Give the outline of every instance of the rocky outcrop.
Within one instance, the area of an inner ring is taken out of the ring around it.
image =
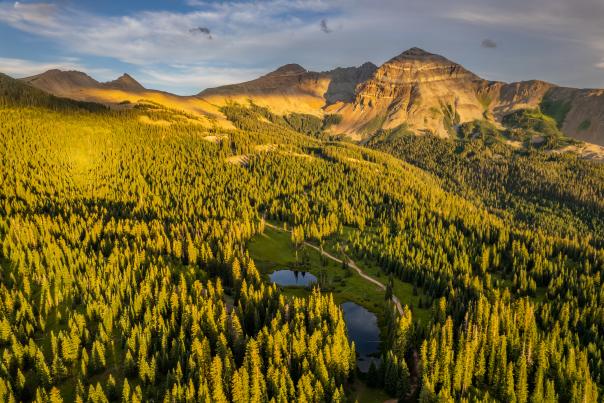
[[[328,73],[331,78],[327,91],[324,95],[327,105],[330,105],[339,102],[351,102],[355,99],[357,87],[369,79],[374,73],[378,67],[372,63],[368,62],[358,67],[337,68],[329,72]]]
[[[359,86],[354,101],[349,104],[334,105],[329,111],[343,115],[343,120],[337,129],[357,139],[366,136],[381,128],[392,128],[405,124],[411,129],[420,132],[431,132],[445,137],[452,122],[482,118],[484,109],[477,97],[477,92],[484,80],[457,64],[441,56],[435,55],[418,48],[413,48],[389,60],[376,70],[370,79]]]
[[[569,136],[583,141],[604,146],[604,89],[580,89],[557,87],[552,87],[545,96],[545,99],[551,102],[558,103],[565,111],[564,118],[562,124],[562,131]]]

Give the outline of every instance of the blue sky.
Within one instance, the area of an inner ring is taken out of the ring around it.
[[[64,0],[45,2],[25,0],[7,2],[0,0],[0,71],[18,77],[36,74],[52,68],[83,70],[99,80],[111,80],[126,71],[146,86],[182,94],[194,94],[205,88],[254,78],[287,63],[298,63],[310,70],[322,71],[341,66],[359,65],[367,61],[380,64],[410,47],[417,46],[448,57],[487,79],[513,81],[538,78],[563,85],[604,88],[604,1],[598,0],[246,0],[231,1],[187,0],[80,1]]]

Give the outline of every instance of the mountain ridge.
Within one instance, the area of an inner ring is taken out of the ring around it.
[[[430,133],[442,137],[449,137],[458,125],[476,120],[486,120],[500,125],[504,116],[520,109],[537,109],[544,104],[553,105],[560,128],[567,136],[604,146],[604,90],[567,88],[543,81],[533,80],[508,83],[483,79],[461,65],[443,56],[413,47],[388,60],[379,67],[369,62],[357,67],[340,67],[324,72],[310,71],[298,64],[286,64],[253,80],[206,89],[187,98],[165,93],[173,105],[196,103],[195,109],[202,113],[220,114],[219,108],[233,102],[244,104],[251,102],[269,108],[276,114],[301,113],[322,117],[327,114],[341,114],[341,121],[330,128],[332,133],[345,135],[355,140],[362,140],[383,129],[392,129],[403,125],[418,134]],[[87,101],[114,103],[119,96],[136,99],[134,95],[148,91],[132,77],[126,74],[111,82],[101,83],[82,72],[51,70],[45,73],[23,79],[27,83],[54,95]],[[106,92],[110,90],[114,91],[110,97]]]
[[[58,96],[69,97],[78,92],[84,89],[118,89],[126,91],[142,91],[147,90],[142,85],[126,72],[114,80],[106,82],[100,82],[91,77],[86,73],[74,70],[65,71],[57,69],[52,69],[43,73],[36,75],[20,79],[20,80],[40,89]]]

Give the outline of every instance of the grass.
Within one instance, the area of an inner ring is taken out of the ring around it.
[[[549,116],[553,118],[556,122],[558,128],[561,128],[565,120],[567,115],[571,108],[571,103],[566,101],[552,100],[553,99],[544,98],[540,106],[540,108],[544,114]]]
[[[412,310],[413,318],[420,323],[425,324],[429,323],[432,315],[432,308],[419,308],[419,304],[420,298],[425,304],[429,299],[418,286],[417,291],[417,295],[413,295],[413,285],[394,277],[393,280],[393,294],[400,300],[401,304],[409,306]],[[388,280],[388,276],[376,262],[366,259],[362,259],[358,256],[354,256],[350,251],[348,253],[365,273],[381,282],[381,283],[386,284]],[[341,235],[332,237],[325,241],[326,250],[335,251],[338,249],[338,244],[346,244],[342,240],[350,237],[353,232],[359,230],[349,227],[344,227]]]
[[[420,324],[426,324],[430,322],[432,315],[432,308],[419,308],[420,298],[425,304],[429,299],[429,297],[425,296],[421,288],[417,288],[417,295],[414,295],[413,290],[413,285],[407,282],[404,282],[397,278],[393,278],[393,294],[400,300],[401,304],[409,306],[412,310],[413,318]],[[364,260],[356,263],[368,274],[385,284],[388,280],[387,275],[378,266],[368,261]]]
[[[287,266],[295,261],[295,255],[291,246],[291,242],[289,233],[278,231],[267,227],[264,232],[253,239],[248,246],[249,251],[255,262],[259,268],[273,269],[278,266]]]
[[[260,271],[268,281],[268,275],[273,271],[279,269],[296,269],[310,272],[319,278],[323,276],[326,280],[323,289],[333,293],[336,302],[340,303],[348,301],[354,302],[377,314],[379,321],[383,322],[384,308],[384,291],[361,277],[352,269],[344,270],[341,265],[329,259],[322,261],[319,251],[306,247],[299,251],[297,260],[295,250],[290,239],[291,234],[266,227],[264,233],[255,237],[248,246],[251,255]],[[427,301],[428,297],[424,295],[421,289],[417,289],[417,295],[413,295],[413,285],[395,278],[393,292],[403,304],[411,307],[414,319],[423,324],[427,324],[430,320],[432,313],[431,308],[419,308],[419,300]],[[388,281],[387,276],[377,264],[368,260],[357,260],[356,256],[351,256],[364,272],[384,284]],[[339,239],[346,239],[355,229],[344,226],[342,235],[330,237],[324,241],[324,249],[337,257],[342,257],[339,251],[339,244],[345,244]],[[308,290],[300,287],[284,287],[284,294],[294,296],[304,296],[308,294]],[[306,255],[306,264],[302,262]]]
[[[264,233],[256,236],[248,245],[248,249],[258,268],[267,281],[270,273],[278,269],[288,269],[305,271],[309,272],[323,280],[322,290],[334,293],[335,302],[342,303],[348,301],[354,302],[366,308],[379,316],[383,315],[384,292],[377,286],[369,283],[351,269],[344,269],[342,265],[326,258],[322,259],[319,252],[309,247],[303,247],[299,249],[297,255],[290,239],[290,234],[266,227]],[[283,287],[285,294],[298,297],[307,295],[309,290],[302,287]]]
[[[291,241],[290,234],[267,226],[263,233],[253,238],[248,245],[249,253],[267,282],[270,272],[279,269],[295,269],[310,272],[319,278],[323,277],[325,285],[321,289],[332,293],[337,304],[349,301],[357,303],[377,315],[380,334],[385,334],[385,309],[384,290],[362,278],[352,269],[347,269],[330,259],[322,258],[319,252],[309,247],[302,247],[297,253]],[[412,307],[413,317],[420,325],[429,323],[432,313],[431,309],[419,308],[419,299],[428,300],[419,288],[414,296],[412,284],[394,278],[393,292],[403,304]],[[391,398],[384,390],[367,386],[363,380],[358,378],[346,388],[348,400],[363,403],[383,402]],[[369,261],[354,259],[358,266],[367,274],[385,284],[388,278],[379,266]],[[356,229],[345,227],[342,234],[325,240],[324,245],[325,250],[336,257],[340,257],[339,248],[340,239],[344,239]],[[307,297],[310,291],[307,287],[282,287],[282,294],[293,297]],[[272,224],[280,226],[278,222]]]
[[[392,398],[383,390],[378,388],[374,388],[367,386],[365,382],[357,378],[354,383],[350,385],[350,388],[347,394],[348,400],[352,402],[367,403],[381,403]]]

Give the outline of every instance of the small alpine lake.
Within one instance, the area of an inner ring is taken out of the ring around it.
[[[346,302],[341,305],[344,313],[344,319],[347,327],[349,339],[355,343],[357,358],[357,364],[361,372],[366,372],[369,370],[372,360],[377,367],[380,363],[379,352],[381,342],[380,337],[380,333],[378,325],[377,316],[363,307],[353,302]]]
[[[317,282],[317,277],[310,273],[309,272],[285,269],[283,270],[278,270],[273,272],[268,276],[271,282],[281,286],[295,286],[304,287],[309,286]]]

